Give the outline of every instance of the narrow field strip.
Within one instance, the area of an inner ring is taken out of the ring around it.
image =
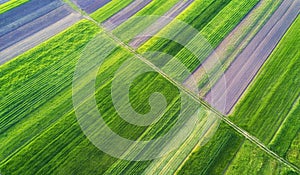
[[[25,3],[29,1],[30,0],[1,0],[0,3],[0,14],[2,14],[12,9]]]
[[[194,0],[190,0],[186,1],[181,0],[176,4],[160,18],[149,26],[147,29],[137,36],[131,41],[130,40],[129,46],[130,46],[136,49],[138,48],[158,32],[167,25],[171,22],[172,18],[174,18],[177,16],[187,8]]]
[[[223,89],[221,87],[224,85],[219,82],[216,83],[205,97],[205,100],[211,103],[211,92],[214,92],[213,96],[219,99],[225,99],[227,103],[224,112],[217,103],[214,107],[217,109],[226,114],[228,114],[236,103],[245,90],[251,82],[260,68],[264,63],[267,59],[279,41],[296,18],[298,15],[300,8],[300,1],[295,1],[285,0],[283,3],[271,18],[254,38],[240,55],[236,58],[228,69],[223,76],[227,81],[227,93],[224,95]]]
[[[90,14],[94,12],[98,9],[102,7],[108,3],[112,1],[113,0],[72,0],[74,3],[87,13]]]
[[[103,26],[109,30],[113,30],[114,29],[118,26],[124,22],[132,16],[143,8],[151,2],[153,0],[134,0],[133,2],[124,8],[119,12],[113,16],[111,17],[103,23]]]

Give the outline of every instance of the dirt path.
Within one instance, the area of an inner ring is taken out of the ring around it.
[[[211,103],[212,95],[215,99],[219,99],[219,101],[226,100],[225,110],[220,109],[221,104],[216,103],[215,108],[226,114],[228,114],[236,103],[245,90],[251,82],[261,67],[267,59],[278,43],[293,22],[299,14],[300,6],[300,0],[284,0],[280,7],[276,11],[269,20],[242,52],[243,53],[239,54],[222,77],[226,79],[227,86],[226,89],[227,93],[224,93],[223,83],[217,82],[206,96],[205,99],[207,102]]]

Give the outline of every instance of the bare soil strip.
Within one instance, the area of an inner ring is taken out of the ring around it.
[[[81,15],[77,13],[73,13],[48,27],[25,39],[15,44],[0,52],[0,65],[19,55],[32,48],[47,40],[53,36],[59,33],[75,23],[81,19],[83,19]]]
[[[0,0],[0,4],[5,4],[3,3],[10,1],[8,0]]]
[[[110,2],[112,0],[73,0],[73,2],[83,10],[89,14],[93,13],[93,12]]]
[[[9,11],[0,15],[0,24],[1,28],[8,25],[12,23],[14,23],[14,25],[10,27],[12,27],[17,28],[21,26],[26,23],[30,22],[35,19],[50,12],[63,4],[60,0],[32,0],[28,2]]]
[[[40,17],[31,22],[24,25],[8,33],[3,36],[0,37],[0,51],[1,51],[24,39],[45,28],[62,19],[71,13],[70,7],[66,6],[62,6],[52,11],[47,14]]]
[[[222,78],[225,78],[227,82],[226,93],[222,90],[224,85],[218,81],[208,93],[205,97],[205,99],[208,103],[212,103],[211,99],[212,95],[215,99],[219,99],[219,101],[226,100],[225,111],[219,108],[223,105],[216,103],[214,107],[224,113],[228,114],[246,89],[256,75],[259,70],[264,63],[272,52],[280,40],[296,18],[298,16],[300,8],[300,0],[285,0],[278,9],[264,26],[242,52],[242,53],[237,56],[223,76]]]
[[[176,4],[168,11],[161,17],[155,22],[140,34],[133,39],[129,44],[131,47],[136,48],[140,47],[141,45],[151,38],[151,36],[155,35],[157,33],[163,28],[167,25],[172,21],[172,18],[174,18],[177,16],[189,6],[194,0],[190,0],[186,1],[181,0]]]
[[[147,5],[153,0],[136,0],[134,1],[126,7],[114,15],[103,23],[103,28],[104,26],[107,30],[111,30],[110,31],[114,29],[131,17]]]
[[[33,9],[27,8],[25,6],[24,11],[27,13],[22,16],[20,16],[19,15],[19,13],[23,14],[23,12],[18,12],[20,11],[18,9],[14,9],[11,11],[15,13],[11,15],[13,15],[18,16],[20,17],[16,19],[15,20],[14,16],[8,15],[5,13],[0,15],[0,36],[2,36],[14,30],[15,30],[24,25],[31,22],[40,17],[47,14],[48,13],[63,5],[60,1],[52,1],[54,2],[48,4],[44,4],[44,6],[36,8],[31,8]],[[22,5],[18,7],[22,7],[24,5]]]

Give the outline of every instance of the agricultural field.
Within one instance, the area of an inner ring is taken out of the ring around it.
[[[0,0],[0,174],[134,174],[275,174],[285,175],[300,174],[300,54],[299,50],[300,0],[166,0],[27,0]]]

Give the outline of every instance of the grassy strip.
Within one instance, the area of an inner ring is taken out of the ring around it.
[[[25,3],[29,1],[30,0],[11,0],[5,3],[0,5],[0,14],[2,14],[12,9]]]
[[[90,16],[98,22],[103,22],[112,16],[116,13],[121,10],[133,1],[134,0],[125,0],[127,1],[119,0],[113,0],[101,8],[91,14]]]
[[[207,39],[207,41],[210,45],[210,47],[215,48],[219,45],[222,40],[235,28],[244,17],[258,2],[258,0],[244,1],[233,0],[225,7],[200,31],[200,35]],[[175,56],[178,58],[192,71],[197,68],[202,61],[211,53],[209,52],[200,52],[195,55],[190,55],[183,50],[182,50]],[[196,43],[192,40],[189,44],[193,47]],[[208,47],[206,46],[200,46],[203,47]]]
[[[259,73],[257,78],[248,89],[247,93],[242,98],[238,104],[231,118],[235,123],[244,128],[267,144],[269,143],[278,129],[279,128],[291,109],[299,95],[300,91],[299,87],[300,81],[299,77],[300,71],[300,61],[299,63],[300,54],[297,50],[300,45],[298,38],[300,37],[297,27],[300,23],[300,18],[297,19],[288,31]],[[290,144],[287,142],[279,141],[283,144]],[[284,123],[288,125],[293,125],[293,123]]]

